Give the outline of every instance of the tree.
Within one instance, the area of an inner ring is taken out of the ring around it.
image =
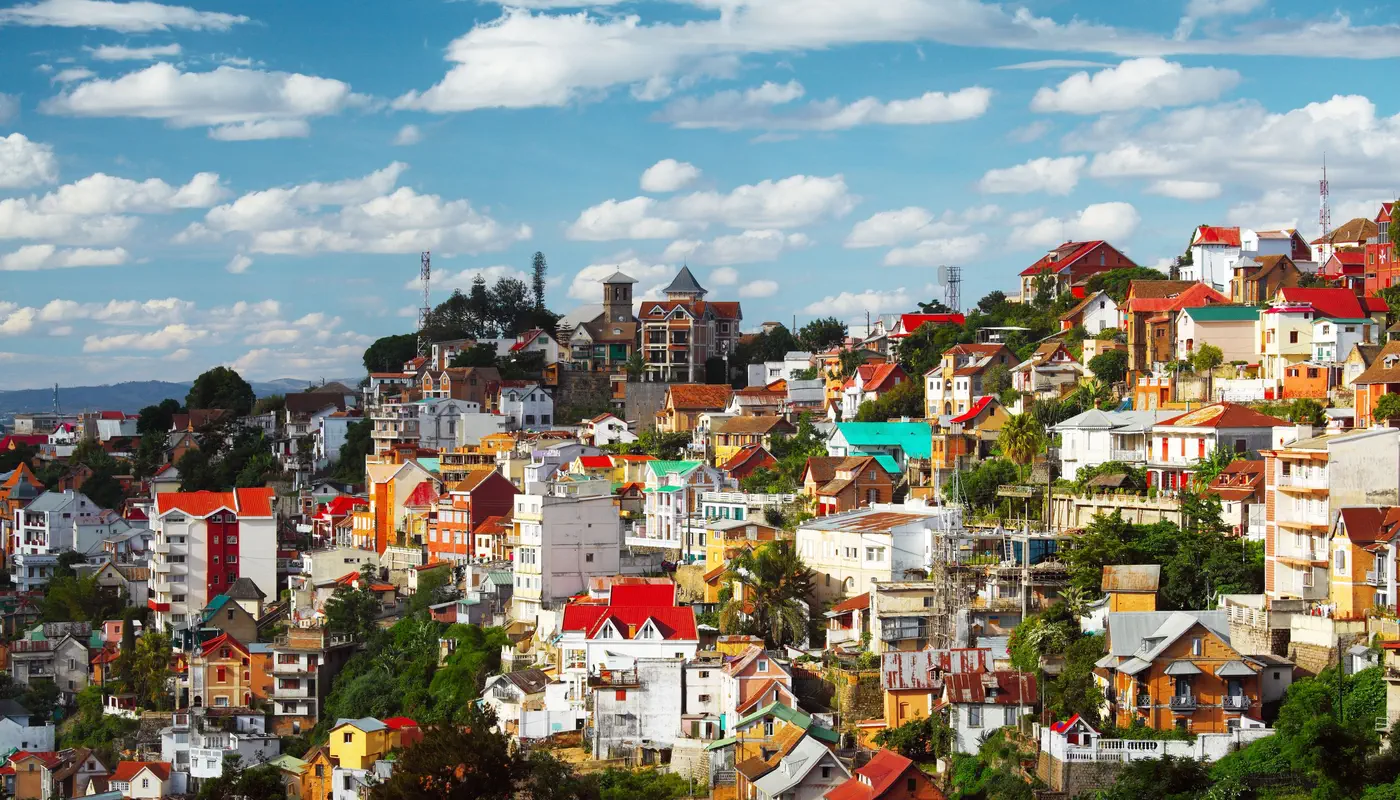
[[[284,796],[285,790],[279,769],[269,763],[246,768],[242,766],[241,757],[237,755],[229,755],[224,758],[223,768],[220,777],[202,780],[196,800],[249,800]]]
[[[71,574],[67,576],[52,578],[47,587],[41,603],[41,615],[45,622],[82,621],[97,623],[120,616],[126,605],[124,593],[100,585],[94,575],[80,577]],[[78,561],[84,560],[79,554]]]
[[[940,362],[946,350],[970,337],[965,334],[963,329],[956,325],[924,323],[899,342],[898,360],[906,373],[922,384],[920,377]]]
[[[1308,425],[1320,427],[1327,425],[1327,418],[1323,405],[1316,400],[1305,398],[1301,398],[1294,401],[1289,408],[1289,419],[1296,425]]]
[[[869,351],[861,349],[849,349],[841,352],[838,357],[840,374],[839,378],[846,379],[852,377],[866,361],[866,355]]]
[[[1202,788],[1209,784],[1207,768],[1205,762],[1181,757],[1166,756],[1160,759],[1131,761],[1121,770],[1110,788],[1099,790],[1090,796],[1095,800],[1136,800],[1147,797],[1158,798],[1162,800],[1196,800]]]
[[[797,338],[802,347],[811,352],[819,352],[841,344],[845,341],[848,333],[847,325],[834,317],[826,317],[812,320],[803,326],[799,331]]]
[[[1192,356],[1192,365],[1197,373],[1208,374],[1223,363],[1224,359],[1222,349],[1212,344],[1202,344]]]
[[[999,396],[1001,394],[1012,386],[1012,378],[1009,368],[1002,364],[994,364],[985,371],[983,379],[983,390],[984,394]]]
[[[1391,393],[1382,395],[1374,407],[1373,414],[1376,419],[1387,420],[1392,420],[1400,417],[1400,394]]]
[[[346,439],[339,452],[332,475],[336,479],[347,483],[358,484],[363,483],[365,478],[365,459],[372,450],[373,446],[371,435],[371,421],[366,419],[350,423],[347,427]]]
[[[361,641],[366,640],[375,629],[381,606],[379,599],[370,589],[371,577],[366,573],[360,573],[358,589],[343,585],[336,588],[332,595],[325,604],[326,626],[329,631],[351,634]]]
[[[623,367],[629,381],[640,381],[645,374],[646,370],[646,363],[639,349],[633,351],[629,356]]]
[[[1167,276],[1154,268],[1130,267],[1111,270],[1092,276],[1086,284],[1086,296],[1101,290],[1105,291],[1120,305],[1125,301],[1130,284],[1136,280],[1165,280]]]
[[[1193,480],[1197,487],[1203,490],[1233,462],[1243,458],[1243,454],[1235,452],[1232,448],[1222,446],[1210,451],[1205,457],[1198,460],[1193,473]]]
[[[881,422],[891,419],[903,417],[919,418],[923,416],[925,408],[925,389],[923,380],[907,380],[901,382],[873,401],[865,401],[858,407],[855,421],[867,422],[876,421]]]
[[[138,414],[137,430],[139,434],[144,435],[153,433],[163,435],[169,431],[173,423],[173,416],[177,413],[183,413],[184,409],[177,400],[167,398],[158,404],[143,407]]]
[[[1037,419],[1030,412],[1010,416],[1004,424],[998,435],[997,444],[1003,455],[1016,464],[1023,467],[1031,463],[1035,456],[1040,453],[1045,444],[1045,429]]]
[[[501,336],[510,338],[527,329],[525,324],[535,307],[529,288],[524,282],[514,278],[501,277],[491,288],[489,292],[490,304],[488,318],[494,328]]]
[[[773,541],[743,552],[730,561],[725,582],[738,585],[737,596],[724,605],[720,612],[721,628],[727,633],[738,632],[743,629],[763,636],[770,647],[775,649],[805,641],[814,586],[814,572],[804,564],[791,541]]]
[[[256,415],[283,411],[286,406],[286,400],[284,395],[280,394],[272,394],[258,399],[253,406],[252,413]]]
[[[1128,362],[1128,353],[1124,350],[1113,349],[1103,352],[1091,359],[1087,366],[1095,377],[1111,385],[1121,383],[1126,377]]]
[[[426,612],[429,606],[442,602],[456,595],[455,588],[451,585],[452,571],[449,565],[443,567],[419,572],[418,587],[414,595],[410,599],[410,613]]]
[[[130,674],[131,683],[121,688],[135,695],[138,705],[151,710],[159,710],[172,707],[171,684],[174,675],[170,664],[172,647],[171,637],[165,633],[147,630],[136,641],[135,648],[129,653],[123,652],[119,657],[118,674]],[[130,665],[122,665],[121,660],[130,658]]]
[[[938,713],[925,717],[918,717],[898,727],[884,729],[875,734],[874,741],[879,746],[892,750],[905,757],[920,762],[933,761],[950,753],[952,749],[953,731]]]
[[[86,559],[83,554],[70,550],[65,550],[58,555],[52,578],[76,578],[78,573],[73,569],[75,565],[86,563]]]
[[[76,703],[78,711],[63,727],[58,742],[60,749],[83,747],[91,748],[103,763],[112,764],[116,762],[119,742],[139,729],[139,722],[103,713],[104,696],[102,686],[90,685],[77,693]]]
[[[534,254],[532,261],[532,278],[531,287],[536,309],[543,309],[545,305],[544,299],[546,287],[547,262],[545,256],[542,252],[538,251]]]
[[[255,395],[251,386],[235,371],[229,368],[220,366],[206,371],[196,378],[186,398],[186,407],[192,409],[223,409],[232,413],[234,417],[245,416],[251,412],[255,399]]]
[[[497,350],[492,344],[479,343],[470,348],[458,352],[451,360],[449,366],[455,368],[474,368],[493,367],[497,365]]]
[[[511,800],[515,795],[516,783],[526,776],[525,761],[513,752],[506,737],[493,731],[497,721],[489,706],[471,703],[466,710],[467,719],[464,726],[437,726],[428,729],[421,741],[398,756],[391,779],[370,789],[369,800]]]
[[[963,477],[962,484],[966,502],[974,509],[988,509],[997,503],[997,491],[999,486],[1016,482],[1019,473],[1016,465],[1007,460],[999,458],[991,458],[981,462]],[[959,498],[948,497],[949,502],[957,502]]]

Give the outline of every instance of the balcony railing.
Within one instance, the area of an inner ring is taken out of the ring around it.
[[[1252,702],[1249,697],[1242,695],[1226,695],[1222,700],[1222,706],[1226,711],[1233,712],[1243,712],[1252,706]]]
[[[1109,453],[1111,461],[1120,462],[1145,462],[1147,459],[1147,450],[1144,448],[1140,449],[1110,449]]]
[[[1196,710],[1197,705],[1197,698],[1191,695],[1172,696],[1169,701],[1169,706],[1172,711],[1188,712]]]
[[[1374,586],[1383,586],[1384,574],[1378,570],[1373,569],[1367,571],[1365,574],[1365,581],[1367,585]]]

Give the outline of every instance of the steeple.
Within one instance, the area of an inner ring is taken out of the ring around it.
[[[700,285],[686,265],[680,271],[666,288],[664,292],[668,300],[700,300],[707,294],[707,290]]]
[[[633,305],[632,301],[633,285],[638,281],[623,273],[618,271],[603,280],[604,288],[604,314],[608,322],[616,323],[633,321]]]

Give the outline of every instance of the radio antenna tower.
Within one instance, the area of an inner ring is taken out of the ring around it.
[[[961,311],[960,300],[961,267],[956,265],[950,265],[945,268],[946,272],[945,304],[956,313]]]
[[[59,385],[55,382],[53,390],[53,413],[56,417],[61,416],[61,412],[59,398]]]
[[[423,294],[422,305],[419,311],[418,336],[418,344],[419,354],[425,357],[428,353],[430,344],[427,340],[426,330],[431,309],[430,300],[430,278],[431,274],[430,257],[430,252],[422,251],[421,258],[420,278]]]
[[[1332,249],[1331,244],[1328,240],[1331,230],[1330,191],[1326,170],[1325,151],[1323,155],[1322,177],[1319,183],[1320,205],[1318,218],[1320,227],[1323,247],[1327,249],[1329,258]]]

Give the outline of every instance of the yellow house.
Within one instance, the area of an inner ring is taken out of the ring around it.
[[[1395,581],[1394,538],[1400,531],[1400,507],[1351,507],[1341,509],[1332,531],[1329,544],[1330,575],[1329,600],[1334,607],[1333,620],[1361,620],[1376,606],[1394,606],[1395,598],[1389,596],[1389,588]]]
[[[1102,580],[1102,590],[1108,597],[1109,601],[1108,612],[1134,611],[1156,611],[1156,598],[1160,581],[1160,565],[1108,565],[1103,567]]]
[[[724,464],[746,447],[754,445],[770,448],[774,434],[792,435],[796,431],[796,427],[781,416],[742,416],[732,417],[719,423],[711,433],[711,438],[714,444],[715,464]]]
[[[612,480],[619,483],[645,483],[647,479],[647,463],[657,460],[655,456],[643,454],[622,454],[609,456],[613,463],[614,469]]]
[[[744,550],[752,548],[759,542],[776,540],[779,536],[779,530],[770,526],[746,520],[712,519],[705,524],[705,603],[719,603],[719,592],[724,584],[723,577],[731,559]]]
[[[383,722],[370,718],[355,719],[339,719],[330,732],[328,743],[331,758],[343,768],[352,769],[368,769],[390,751],[390,730]]]

